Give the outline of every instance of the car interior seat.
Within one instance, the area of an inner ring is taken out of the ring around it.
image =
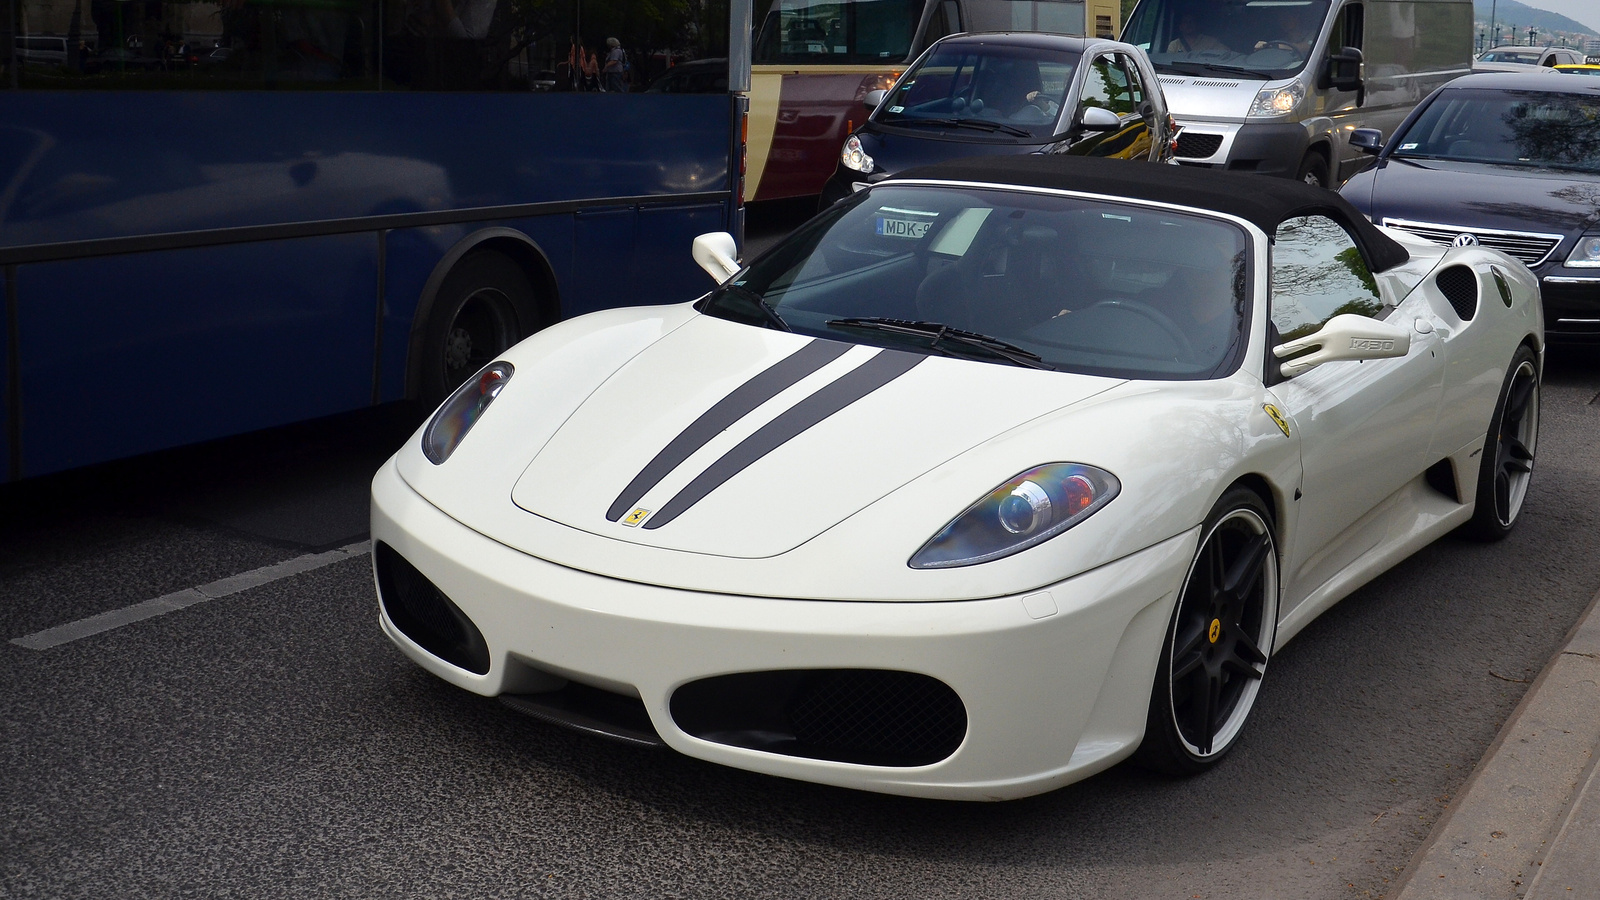
[[[934,269],[917,288],[916,305],[919,318],[996,336],[1014,335],[1039,322],[1059,314],[1065,304],[1063,286],[1073,284],[1076,266],[1057,229],[1048,226],[1011,223],[992,233],[987,241],[952,264]]]

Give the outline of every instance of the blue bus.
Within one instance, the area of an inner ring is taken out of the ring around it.
[[[515,341],[559,319],[607,307],[693,298],[709,286],[689,255],[693,236],[710,231],[742,232],[743,87],[748,86],[749,0],[684,2],[544,0],[0,0],[7,47],[31,47],[41,37],[64,38],[64,59],[12,51],[0,73],[0,482],[409,398],[432,404]],[[684,60],[732,58],[731,88],[715,93],[645,92],[651,77]]]

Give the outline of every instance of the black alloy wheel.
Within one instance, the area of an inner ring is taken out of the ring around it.
[[[504,254],[480,249],[464,257],[446,277],[437,294],[424,331],[418,371],[419,398],[428,409],[438,406],[450,393],[524,337],[536,330],[532,310],[536,309],[534,290],[522,268]]]
[[[1202,541],[1184,583],[1162,650],[1144,738],[1134,758],[1148,768],[1175,775],[1194,774],[1210,768],[1235,744],[1255,702],[1272,651],[1278,606],[1278,559],[1271,512],[1255,492],[1236,486],[1219,500],[1202,529]]]
[[[1463,535],[1483,541],[1497,541],[1509,535],[1523,507],[1534,466],[1538,435],[1540,375],[1535,354],[1525,345],[1519,347],[1513,358],[1496,404],[1481,457],[1473,517],[1462,529]]]

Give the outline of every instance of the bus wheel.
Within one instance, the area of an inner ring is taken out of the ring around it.
[[[1325,158],[1314,150],[1307,152],[1300,165],[1296,179],[1304,183],[1319,187],[1324,187],[1328,186],[1329,167]]]
[[[438,290],[426,325],[419,360],[418,397],[428,409],[436,408],[455,388],[536,328],[534,311],[537,307],[533,287],[523,269],[503,254],[482,249],[466,256],[451,271]]]

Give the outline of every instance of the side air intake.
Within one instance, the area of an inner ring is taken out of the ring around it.
[[[1478,302],[1478,284],[1477,277],[1471,269],[1462,265],[1452,265],[1441,270],[1435,277],[1435,281],[1440,291],[1444,294],[1461,320],[1469,321],[1474,317]]]

